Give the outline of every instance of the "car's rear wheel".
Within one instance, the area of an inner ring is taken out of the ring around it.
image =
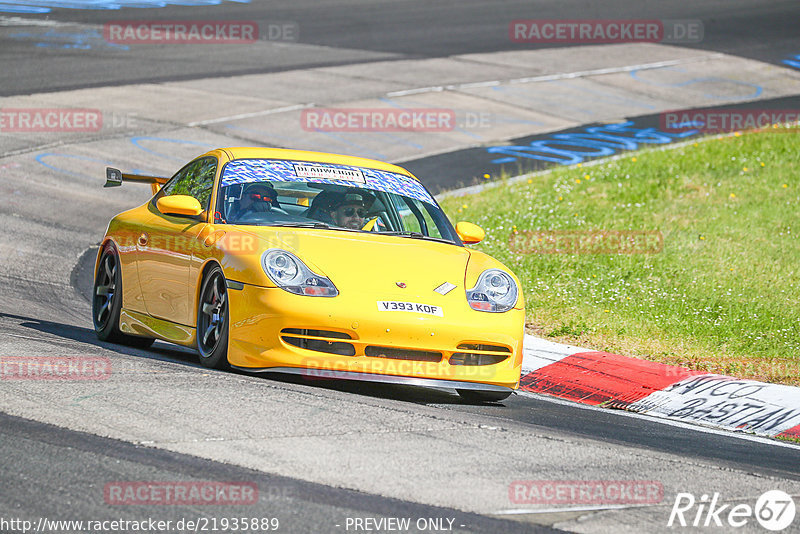
[[[120,314],[122,302],[122,278],[118,255],[116,249],[112,243],[107,243],[103,249],[94,281],[92,305],[93,321],[97,337],[101,340],[142,348],[147,348],[155,341],[151,338],[133,336],[122,333],[119,328]]]
[[[457,393],[466,401],[471,402],[496,402],[501,401],[507,398],[511,395],[511,391],[504,391],[500,392],[457,389]]]
[[[219,266],[214,266],[209,270],[204,278],[201,288],[197,317],[197,343],[201,364],[209,368],[228,369],[227,351],[229,322],[229,310],[225,278]]]

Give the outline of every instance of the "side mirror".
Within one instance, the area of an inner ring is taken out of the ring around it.
[[[462,221],[457,223],[455,227],[456,232],[460,239],[466,244],[474,244],[483,240],[485,236],[485,231],[479,226],[469,222]]]
[[[184,217],[196,217],[203,213],[203,209],[198,200],[188,195],[171,195],[159,198],[157,202],[157,208],[162,214],[179,216]]]

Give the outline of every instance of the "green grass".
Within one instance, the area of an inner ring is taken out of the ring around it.
[[[515,271],[522,282],[529,327],[534,333],[585,346],[709,371],[790,384],[800,384],[800,154],[798,137],[788,133],[753,133],[696,142],[673,150],[632,152],[629,157],[592,166],[560,168],[525,181],[490,188],[477,195],[444,198],[441,203],[452,220],[467,220],[483,226],[488,237],[476,247],[498,258]],[[512,233],[529,230],[660,230],[664,237],[663,251],[652,254],[517,254],[508,246]]]

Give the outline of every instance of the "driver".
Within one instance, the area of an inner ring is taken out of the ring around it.
[[[365,224],[365,218],[367,214],[367,206],[372,203],[363,193],[346,193],[341,195],[337,202],[333,201],[330,214],[335,224],[341,227],[358,230],[362,229]]]
[[[253,183],[246,186],[243,191],[240,201],[233,206],[229,216],[230,221],[236,221],[247,214],[255,212],[270,212],[277,199],[277,192],[269,184],[261,183]]]

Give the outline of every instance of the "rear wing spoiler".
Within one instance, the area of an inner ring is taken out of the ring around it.
[[[123,182],[145,183],[150,184],[153,194],[155,194],[159,191],[161,186],[167,182],[170,178],[123,173],[118,169],[107,167],[106,170],[106,182],[104,187],[112,187],[121,186]]]

